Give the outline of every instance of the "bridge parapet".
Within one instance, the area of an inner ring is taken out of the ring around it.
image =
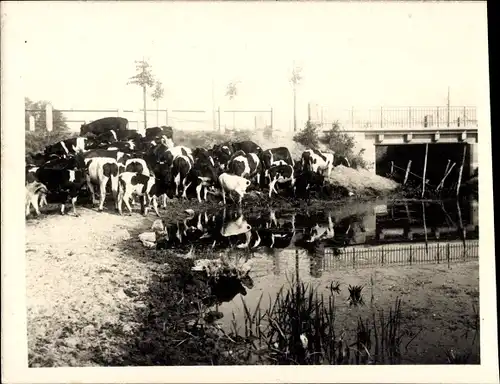
[[[312,116],[311,120],[316,123],[321,125],[324,130],[331,129],[333,124],[338,123],[341,129],[348,131],[356,131],[361,132],[382,130],[386,131],[406,129],[409,130],[417,130],[421,129],[436,130],[458,129],[463,130],[471,129],[476,130],[478,126],[476,114],[476,107],[464,106],[446,107],[436,106],[438,107],[382,107],[378,109],[359,110],[355,109],[345,110],[336,110],[328,111],[328,117],[326,122],[317,116]],[[322,117],[324,109],[322,109]]]

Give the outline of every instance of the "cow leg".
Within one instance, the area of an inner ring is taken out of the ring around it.
[[[141,199],[140,197],[141,211],[141,213],[145,216],[147,215],[148,209],[147,205],[145,203],[145,198],[143,195]],[[132,202],[134,199],[133,197]]]
[[[125,204],[129,212],[129,215],[132,215],[132,209],[130,205],[130,198],[131,198],[130,194],[127,193],[127,190],[124,195],[122,200]]]
[[[201,190],[203,186],[201,183],[200,184],[196,186],[196,190],[197,198],[200,203],[202,202],[200,195]],[[206,191],[205,193],[205,200],[206,198]]]
[[[60,211],[61,215],[64,215],[65,209],[65,204],[61,204]]]
[[[182,197],[183,199],[187,199],[187,189],[190,187],[191,183],[191,182],[186,185],[185,184],[185,179],[182,184],[183,184],[183,190]]]
[[[208,191],[207,186],[204,186],[204,201],[207,201],[207,193]]]
[[[35,209],[36,215],[40,215],[40,213],[38,203],[39,196],[36,194],[32,196],[30,204],[33,205],[34,209]],[[29,205],[28,207],[28,215],[29,213]]]
[[[92,198],[92,204],[95,205],[97,204],[97,200],[95,197],[95,192],[94,188],[93,183],[92,183],[89,175],[86,175],[86,180],[87,186],[91,194]]]
[[[160,217],[160,215],[158,209],[158,198],[155,196],[152,197],[152,202],[153,208],[157,216]]]
[[[71,202],[73,210],[74,216],[79,217],[79,214],[77,213],[75,204],[77,200],[77,196],[71,198]]]
[[[269,189],[269,196],[271,199],[272,195],[273,190],[276,194],[278,192],[275,190],[275,186],[277,179],[275,178],[270,182]]]
[[[256,177],[257,186],[260,186],[260,173],[258,173],[257,172]]]
[[[223,204],[226,205],[226,196],[224,188],[222,188],[222,194],[223,200]]]
[[[117,194],[118,196],[118,176],[116,175],[117,176],[112,176],[110,177],[111,181],[111,187],[113,199],[114,201],[115,209],[117,209],[118,203]]]
[[[108,177],[104,176],[102,176],[102,180],[100,182],[100,186],[99,184],[100,189],[100,193],[99,206],[98,211],[103,211],[104,204],[105,200],[106,192],[106,186],[109,179]]]
[[[26,216],[29,216],[30,215],[30,211],[31,201],[28,201],[26,204]]]
[[[46,200],[46,196],[43,192],[41,195],[40,193],[39,202],[39,207],[41,208],[47,205],[48,205]]]

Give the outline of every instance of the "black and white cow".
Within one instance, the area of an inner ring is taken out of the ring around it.
[[[291,187],[294,187],[295,183],[294,171],[294,167],[291,165],[285,164],[287,165],[276,165],[272,166],[268,169],[266,169],[265,174],[266,181],[269,186],[269,197],[272,197],[272,192],[278,193],[275,187],[277,183],[281,184],[290,182]]]
[[[149,207],[152,203],[155,212],[158,217],[160,216],[158,209],[156,180],[154,176],[149,176],[139,173],[126,171],[120,174],[118,178],[118,202],[117,206],[119,214],[122,215],[122,204],[124,202],[131,215],[132,209],[129,202],[133,197],[137,196],[141,197],[141,212],[145,215],[147,215]]]
[[[262,165],[264,170],[268,170],[270,168],[275,165],[280,165],[286,164],[294,167],[294,161],[290,152],[288,148],[284,147],[273,148],[267,149],[262,152],[261,157]]]
[[[84,137],[76,137],[60,141],[54,144],[46,146],[44,152],[45,156],[55,155],[59,157],[63,157],[66,158],[79,152],[84,152],[87,148],[87,143],[88,139]]]
[[[94,150],[84,154],[85,167],[87,171],[86,176],[87,185],[92,196],[93,205],[97,203],[95,196],[94,184],[99,186],[99,211],[103,210],[106,194],[106,187],[109,181],[111,181],[111,190],[115,203],[115,207],[118,208],[118,183],[119,167],[118,162],[124,154],[118,151]]]
[[[218,171],[214,164],[213,159],[209,156],[198,155],[198,156],[195,160],[192,168],[188,174],[188,180],[189,185],[195,186],[198,201],[201,202],[201,193],[203,190],[203,200],[207,201],[207,196],[208,188],[215,188],[218,184]]]
[[[228,172],[235,175],[250,179],[251,181],[254,177],[256,180],[256,184],[260,186],[260,180],[262,169],[262,165],[259,156],[255,153],[250,153],[246,154],[240,150],[234,154],[229,162],[228,167]]]
[[[316,149],[309,149],[304,151],[301,158],[304,170],[309,170],[317,173],[322,171],[327,177],[330,176],[332,170],[334,166],[334,152],[323,152]]]
[[[48,201],[61,204],[60,211],[62,215],[65,211],[65,205],[70,197],[74,215],[78,216],[75,205],[79,192],[85,183],[85,173],[82,162],[76,158],[70,158],[68,159],[59,159],[51,161],[38,168],[36,175],[37,180],[46,186],[48,191],[47,197]]]
[[[193,165],[193,161],[192,158],[186,155],[179,155],[174,158],[172,166],[172,172],[173,180],[175,184],[176,188],[176,195],[180,195],[180,186],[182,185],[183,189],[182,194],[182,198],[187,198],[186,192],[189,187],[191,183],[188,177]]]

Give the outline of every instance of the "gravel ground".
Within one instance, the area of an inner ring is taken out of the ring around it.
[[[30,366],[92,365],[91,358],[92,348],[103,346],[106,342],[105,330],[108,325],[119,323],[121,312],[128,310],[132,311],[142,303],[135,302],[133,297],[147,288],[149,275],[148,265],[135,258],[124,256],[123,242],[133,237],[142,229],[149,227],[153,217],[145,218],[138,214],[123,217],[107,212],[99,213],[91,209],[79,208],[80,217],[53,215],[45,215],[41,218],[27,220],[26,229],[28,345]],[[140,254],[142,247],[137,241],[129,241],[129,246]],[[123,330],[130,333],[134,325],[129,323]]]

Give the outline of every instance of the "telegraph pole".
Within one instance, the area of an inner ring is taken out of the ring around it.
[[[212,75],[212,81],[211,85],[212,91],[212,111],[213,129],[215,132],[216,128],[216,121],[215,112],[216,114],[215,107],[215,98],[214,83],[214,79]]]
[[[449,127],[450,121],[450,88],[448,85],[447,102],[447,127]]]

